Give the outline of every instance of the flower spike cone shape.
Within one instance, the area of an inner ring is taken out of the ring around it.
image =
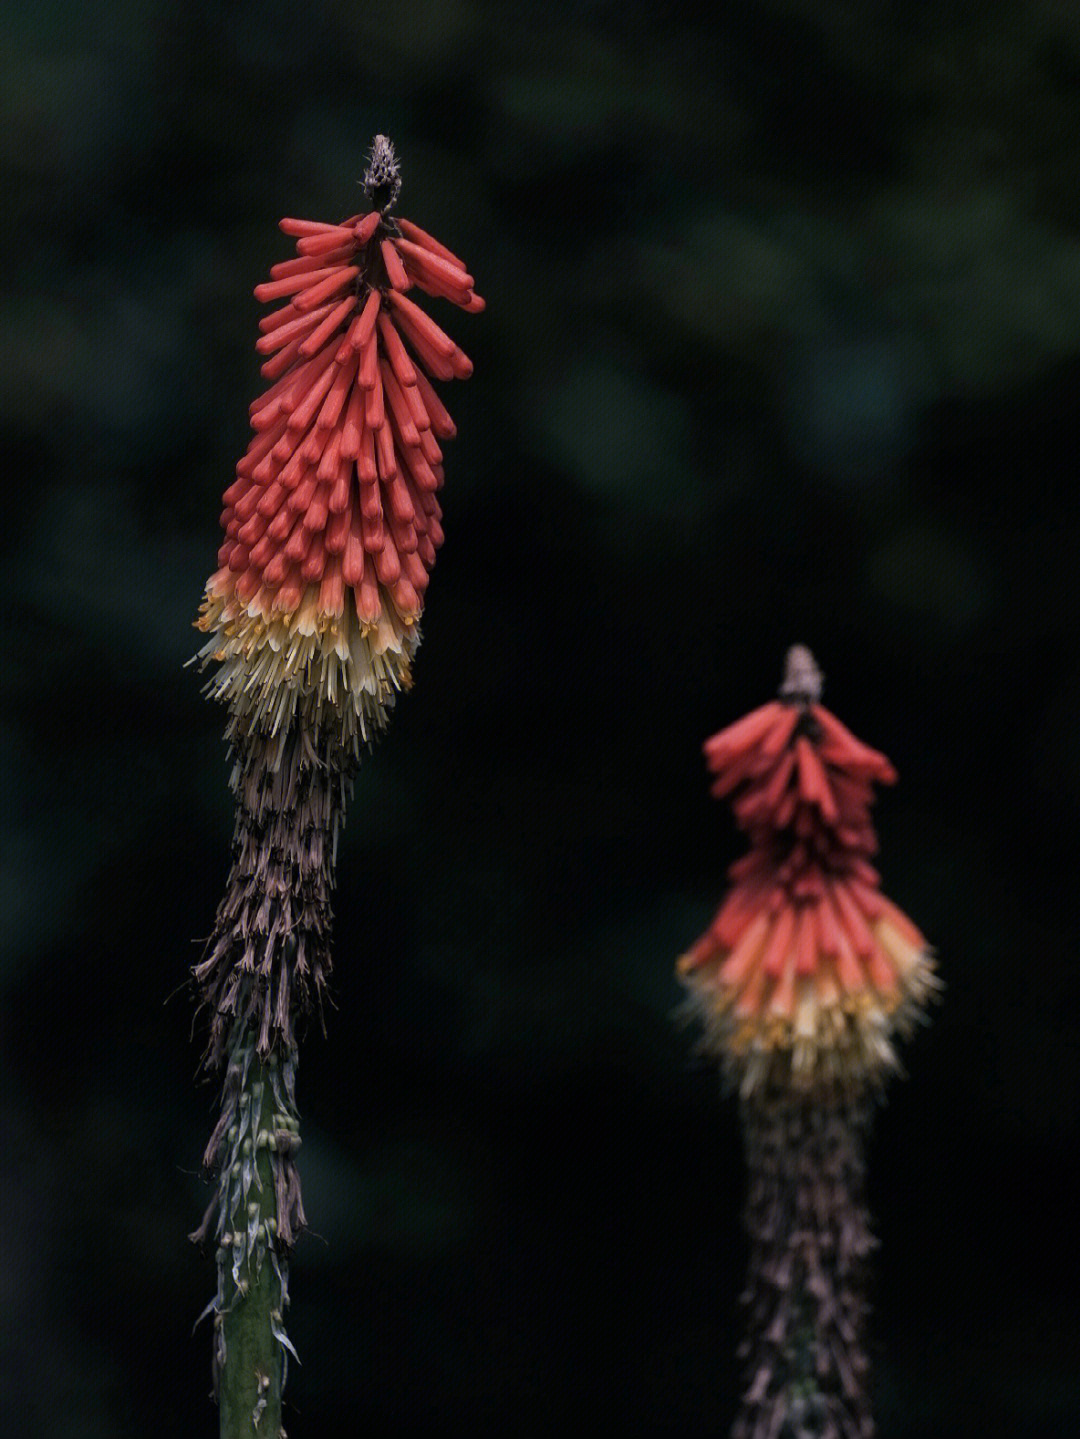
[[[732,1439],[866,1439],[873,1434],[864,1346],[866,1262],[874,1244],[864,1203],[864,1146],[874,1098],[895,1062],[894,1036],[905,1033],[938,986],[928,945],[914,924],[882,893],[871,859],[878,847],[870,818],[874,783],[892,783],[897,776],[886,758],[854,737],[821,703],[822,676],[809,650],[799,645],[790,649],[779,697],[712,737],[704,746],[716,796],[728,798],[751,849],[729,869],[732,886],[710,927],[679,960],[678,971],[705,1029],[705,1043],[739,1091],[749,1174],[746,1224],[752,1241],[747,1292],[748,1335],[740,1350],[747,1382]]]
[[[471,374],[471,362],[414,298],[418,291],[476,313],[485,308],[462,261],[422,229],[392,213],[402,186],[397,159],[387,137],[376,135],[363,184],[371,209],[335,224],[286,218],[280,228],[296,240],[296,257],[276,264],[254,295],[276,307],[260,323],[259,352],[268,389],[250,406],[251,440],[224,495],[223,540],[196,624],[208,637],[200,662],[217,666],[206,690],[227,705],[237,813],[229,883],[194,981],[211,1021],[205,1068],[224,1073],[222,1110],[204,1159],[219,1175],[217,1193],[193,1239],[217,1239],[218,1291],[208,1308],[215,1322],[215,1376],[222,1409],[222,1435],[279,1433],[281,1388],[290,1344],[283,1330],[288,1253],[305,1220],[295,1159],[299,1143],[295,1090],[298,1024],[322,1001],[330,969],[331,902],[338,832],[362,748],[385,727],[397,693],[409,686],[425,592],[442,533],[443,451],[456,429],[433,384]]]
[[[278,306],[260,322],[259,351],[268,388],[250,407],[251,441],[224,496],[219,567],[209,580],[198,624],[210,636],[200,658],[220,664],[209,690],[230,707],[230,736],[258,732],[280,748],[297,722],[308,734],[334,735],[349,752],[386,724],[395,693],[408,685],[425,591],[443,534],[438,492],[443,482],[443,443],[456,430],[432,383],[471,375],[472,363],[408,292],[443,298],[472,313],[484,307],[462,262],[418,226],[391,214],[401,183],[390,141],[377,136],[364,186],[375,208],[335,224],[284,218],[280,228],[296,240],[297,257],[272,266],[270,281],[255,288],[256,298]]]
[[[887,758],[855,738],[820,702],[821,674],[809,651],[797,645],[789,653],[781,695],[706,741],[704,749],[716,797],[729,797],[738,823],[750,839],[750,851],[730,867],[731,889],[709,928],[679,961],[679,972],[706,1027],[707,1046],[718,1055],[745,1095],[771,1083],[809,1092],[834,1083],[856,1091],[897,1065],[892,1036],[907,1031],[936,982],[929,947],[918,929],[879,889],[879,876],[871,861],[878,847],[870,816],[874,783],[893,783],[897,777]]]

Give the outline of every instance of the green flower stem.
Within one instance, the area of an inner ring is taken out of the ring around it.
[[[289,1065],[284,1074],[275,1054],[266,1065],[257,1058],[250,1032],[241,1034],[233,1047],[225,1098],[228,1120],[218,1186],[218,1291],[215,1303],[217,1335],[215,1354],[221,1439],[279,1439],[287,1351],[294,1352],[284,1330],[283,1312],[288,1300],[287,1245],[280,1234],[278,1206],[288,1189],[287,1178],[299,1140]]]
[[[225,1357],[220,1378],[220,1439],[278,1439],[281,1427],[282,1350],[273,1328],[282,1328],[280,1284],[271,1266],[266,1241],[268,1219],[276,1226],[276,1209],[270,1151],[265,1145],[261,1148],[248,1137],[243,1146],[250,1146],[261,1188],[254,1186],[248,1205],[241,1207],[241,1217],[256,1221],[255,1253],[249,1253],[247,1263],[241,1267],[239,1285],[234,1281],[230,1265],[224,1265],[224,1309],[222,1317]],[[266,1085],[262,1066],[256,1061],[252,1066],[254,1081]]]

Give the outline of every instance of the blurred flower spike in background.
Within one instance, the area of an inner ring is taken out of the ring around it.
[[[845,1089],[858,1089],[897,1065],[891,1036],[907,1031],[937,983],[927,942],[907,916],[879,891],[879,874],[870,861],[878,846],[870,816],[874,783],[894,783],[896,774],[886,757],[862,743],[820,704],[822,675],[808,649],[796,645],[789,651],[780,696],[709,739],[704,747],[716,797],[729,797],[737,821],[750,840],[750,851],[729,868],[732,887],[712,924],[679,961],[679,972],[706,1027],[706,1045],[720,1055],[744,1094],[773,1085],[809,1090],[838,1083]]]
[[[437,492],[443,481],[441,442],[454,436],[455,426],[430,381],[468,377],[473,365],[449,336],[407,295],[414,288],[475,313],[485,308],[462,261],[419,227],[391,213],[401,187],[397,158],[386,136],[376,136],[363,184],[373,210],[333,224],[284,218],[280,228],[296,240],[297,257],[272,266],[270,281],[254,289],[260,302],[284,302],[260,322],[259,350],[269,388],[250,407],[253,437],[224,498],[219,568],[208,581],[198,626],[211,635],[200,659],[222,663],[209,688],[231,705],[233,726],[283,735],[294,717],[314,731],[331,722],[352,751],[384,724],[395,692],[408,685],[425,590],[443,533]]]

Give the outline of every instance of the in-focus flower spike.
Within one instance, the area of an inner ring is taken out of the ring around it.
[[[896,1065],[892,1036],[906,1031],[937,984],[928,943],[907,916],[879,891],[879,875],[870,860],[878,847],[870,815],[874,783],[894,783],[896,774],[886,757],[862,743],[820,704],[822,675],[808,649],[796,645],[789,653],[779,697],[709,739],[703,746],[716,797],[728,797],[737,821],[749,838],[750,851],[729,869],[732,887],[709,928],[679,961],[679,972],[706,1027],[706,1040],[745,1094],[763,1086],[812,1090],[836,1085],[855,1092]]]
[[[464,265],[423,231],[391,216],[402,186],[397,158],[387,137],[376,135],[363,184],[371,209],[334,224],[286,217],[279,227],[296,241],[296,256],[275,264],[255,295],[275,308],[260,321],[256,347],[267,388],[249,407],[252,438],[224,495],[218,568],[208,581],[197,626],[210,636],[199,657],[218,666],[207,689],[227,704],[236,816],[228,885],[193,981],[210,1018],[204,1068],[224,1073],[221,1112],[204,1160],[218,1174],[214,1197],[193,1239],[215,1240],[219,1287],[206,1312],[214,1314],[214,1368],[223,1434],[281,1433],[281,1392],[292,1345],[284,1329],[291,1247],[306,1225],[297,1159],[300,1143],[295,1084],[302,1022],[322,1007],[331,967],[332,900],[338,836],[363,745],[385,726],[397,691],[408,686],[425,592],[442,534],[442,442],[456,431],[431,381],[466,377],[473,367],[454,342],[406,293],[415,288],[474,313],[483,308]]]
[[[251,406],[252,439],[224,498],[219,569],[209,578],[198,624],[210,637],[199,658],[220,664],[208,690],[231,706],[230,737],[253,731],[280,745],[294,720],[312,734],[330,727],[353,754],[385,724],[396,693],[409,685],[429,573],[443,536],[437,492],[443,481],[441,441],[453,436],[455,427],[430,383],[471,375],[471,360],[407,293],[414,288],[474,314],[484,308],[471,275],[455,255],[418,226],[391,214],[402,189],[399,163],[388,137],[376,135],[362,184],[372,210],[334,224],[286,217],[279,227],[296,241],[297,258],[277,263],[254,294],[262,302],[284,302],[262,321],[256,346],[269,387]]]

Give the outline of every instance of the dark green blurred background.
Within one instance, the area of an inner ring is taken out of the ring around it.
[[[700,741],[774,692],[787,644],[811,644],[827,675],[826,702],[901,771],[877,808],[885,886],[938,946],[947,1000],[915,1042],[876,1129],[870,1188],[881,1248],[873,1338],[883,1439],[962,1435],[1067,1436],[1078,1426],[1075,1193],[1068,1175],[1078,1138],[1076,870],[1080,324],[1080,7],[1066,3],[845,3],[811,0],[723,4],[717,19],[682,4],[286,3],[36,5],[5,15],[0,46],[4,280],[0,335],[0,412],[5,460],[0,856],[2,914],[0,1428],[33,1439],[212,1435],[207,1332],[190,1327],[212,1291],[212,1264],[185,1241],[208,1199],[198,1162],[213,1118],[183,985],[226,878],[231,821],[221,712],[200,699],[191,622],[218,543],[219,496],[247,442],[246,406],[258,391],[254,286],[292,248],[275,226],[282,213],[334,220],[360,207],[357,184],[372,133],[390,133],[404,163],[403,211],[465,257],[490,305],[484,316],[439,315],[475,361],[476,375],[447,396],[460,433],[448,451],[444,546],[430,591],[415,685],[359,780],[339,865],[335,1010],[302,1050],[303,1182],[312,1229],[294,1260],[289,1439],[375,1434],[719,1433],[734,1415],[743,1171],[734,1109],[677,1024],[673,960],[709,919],[740,843],[725,810],[708,798]]]

